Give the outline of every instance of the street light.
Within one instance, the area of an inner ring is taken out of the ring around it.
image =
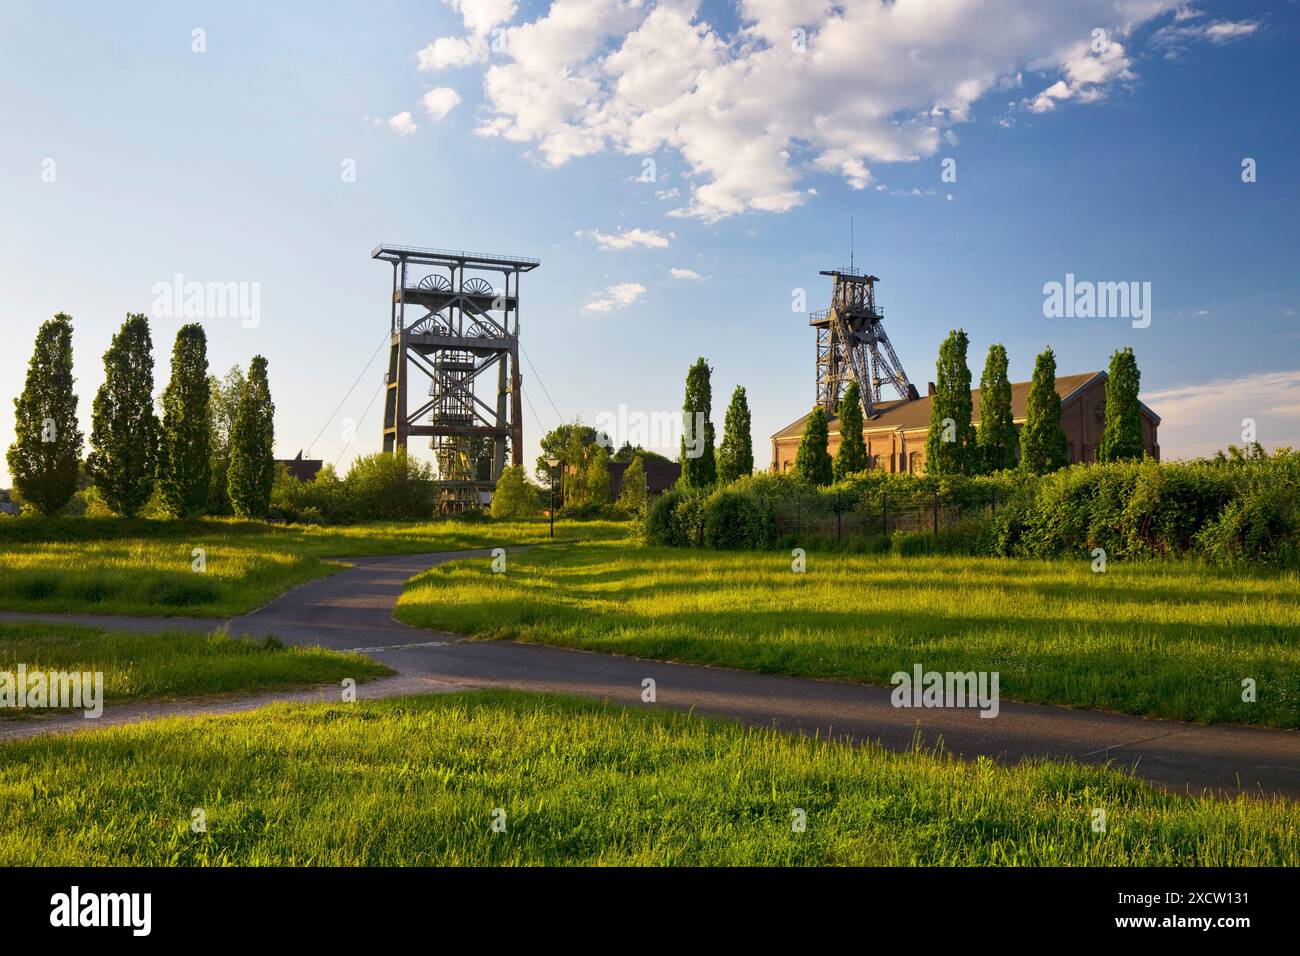
[[[545,458],[550,476],[550,537],[554,540],[555,500],[555,470],[561,461],[556,457],[548,457]]]

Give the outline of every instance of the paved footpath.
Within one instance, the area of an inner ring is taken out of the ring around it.
[[[1180,792],[1300,796],[1300,733],[1279,730],[1202,725],[1002,700],[998,718],[980,718],[977,710],[903,710],[890,705],[890,687],[779,676],[502,641],[471,641],[455,635],[406,626],[392,619],[392,607],[408,578],[446,560],[489,556],[488,550],[356,559],[352,568],[292,590],[261,609],[228,622],[169,619],[167,627],[227,628],[231,634],[274,635],[285,643],[361,651],[391,666],[400,676],[358,685],[359,698],[423,692],[500,687],[581,695],[634,707],[668,707],[730,718],[752,725],[880,743],[893,750],[908,750],[918,741],[966,758],[986,756],[1013,763],[1025,757],[1070,758],[1086,763],[1112,762],[1151,783]],[[136,706],[134,720],[175,713],[225,712],[283,699],[319,699],[320,690],[268,694],[242,700]],[[132,630],[159,631],[162,619],[76,616],[81,623]],[[31,723],[42,725],[21,735],[104,724],[65,716]],[[2,614],[0,620],[69,620],[68,616]],[[642,680],[655,679],[657,704],[642,703]],[[121,720],[132,720],[132,711],[123,705]],[[0,737],[16,735],[0,727]]]

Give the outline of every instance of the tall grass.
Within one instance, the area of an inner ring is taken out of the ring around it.
[[[1004,697],[1191,720],[1300,727],[1300,578],[1294,572],[1250,573],[1171,563],[1112,563],[1106,573],[1092,573],[1091,562],[949,557],[902,557],[811,553],[805,574],[791,572],[791,557],[777,553],[711,552],[594,543],[512,556],[507,574],[492,574],[480,564],[446,564],[414,579],[398,602],[397,617],[407,623],[489,638],[510,638],[602,651],[805,676],[887,683],[893,673],[921,663],[929,670],[999,671]],[[1242,702],[1243,679],[1256,681],[1258,702]]]
[[[341,566],[326,559],[538,544],[548,541],[548,525],[541,521],[445,521],[418,523],[391,522],[330,528],[215,519],[187,522],[77,518],[46,520],[25,518],[0,521],[0,610],[52,612],[227,617],[253,610],[290,588],[339,570]],[[559,523],[555,529],[558,541],[625,535],[627,526],[614,522]],[[202,549],[206,572],[194,571],[195,549]]]
[[[562,698],[483,692],[342,705],[278,707],[227,717],[177,719],[60,738],[10,743],[0,750],[0,865],[752,865],[1294,865],[1300,861],[1300,813],[1287,801],[1201,799],[1159,793],[1118,772],[1053,763],[1004,767],[788,736],[683,715],[639,712]],[[1092,832],[1093,810],[1106,810],[1106,832]],[[195,808],[205,811],[206,832],[191,829]],[[807,829],[795,830],[796,811],[803,811]]]
[[[29,671],[103,672],[105,707],[130,701],[193,697],[221,693],[250,693],[299,685],[336,683],[347,677],[359,681],[393,672],[388,667],[359,654],[340,653],[318,648],[286,647],[272,640],[233,639],[221,634],[204,635],[172,631],[155,634],[135,634],[64,625],[30,624],[18,625],[0,624],[0,671],[14,672],[21,662]],[[33,711],[0,709],[0,719],[31,716]]]

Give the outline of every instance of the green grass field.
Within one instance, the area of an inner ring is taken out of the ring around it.
[[[1108,572],[1094,575],[1086,558],[1076,562],[942,557],[917,558],[811,553],[805,574],[791,572],[790,557],[780,553],[712,552],[594,543],[512,555],[507,574],[492,574],[480,564],[446,564],[414,579],[400,600],[396,616],[407,623],[488,638],[513,638],[592,650],[816,677],[887,683],[892,673],[922,663],[928,670],[999,671],[1003,697],[1189,720],[1300,727],[1300,585],[1297,574],[1222,572],[1188,564],[1111,562]],[[1242,702],[1242,679],[1257,681],[1258,702]]]
[[[359,654],[344,654],[316,648],[286,647],[272,641],[230,638],[220,635],[202,635],[170,631],[157,634],[135,634],[66,625],[31,624],[18,625],[0,624],[0,671],[14,672],[20,662],[29,670],[103,672],[105,708],[128,701],[187,698],[218,694],[250,693],[296,686],[338,682],[348,677],[361,681],[393,672],[389,668]],[[0,720],[30,717],[34,711],[0,708]]]
[[[545,521],[443,521],[423,523],[380,523],[342,527],[286,526],[218,519],[187,522],[78,518],[46,521],[25,518],[0,521],[0,610],[50,612],[225,617],[253,610],[292,587],[339,570],[341,566],[327,559],[546,543],[549,539]],[[622,537],[628,526],[614,522],[557,523],[556,540]],[[206,572],[196,573],[194,549],[203,548]]]
[[[1300,859],[1300,811],[1285,801],[1199,799],[1160,793],[1116,772],[1058,764],[1023,765],[1015,769],[788,736],[678,714],[640,712],[562,698],[482,691],[345,705],[279,706],[241,715],[178,719],[62,737],[9,743],[0,749],[0,865],[568,865],[572,864],[685,865],[1295,865]],[[1092,830],[1095,809],[1106,811],[1105,833]],[[206,832],[192,830],[195,808],[205,812]],[[798,809],[805,814],[806,830],[793,829]]]

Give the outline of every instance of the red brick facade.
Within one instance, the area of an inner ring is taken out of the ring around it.
[[[924,474],[926,438],[930,416],[930,396],[908,402],[900,401],[884,403],[875,417],[865,422],[864,433],[870,466],[896,473]],[[1095,372],[1058,378],[1055,386],[1062,400],[1061,424],[1066,435],[1070,463],[1097,461],[1097,447],[1105,425],[1105,372]],[[772,436],[772,470],[779,473],[792,469],[808,415]],[[1143,404],[1141,411],[1143,437],[1146,455],[1159,460],[1157,433],[1160,418]],[[1024,425],[1029,383],[1023,382],[1012,385],[1012,415],[1018,429]],[[829,421],[829,451],[833,457],[837,452],[839,443],[838,418]],[[973,422],[979,422],[979,390],[972,390]]]

